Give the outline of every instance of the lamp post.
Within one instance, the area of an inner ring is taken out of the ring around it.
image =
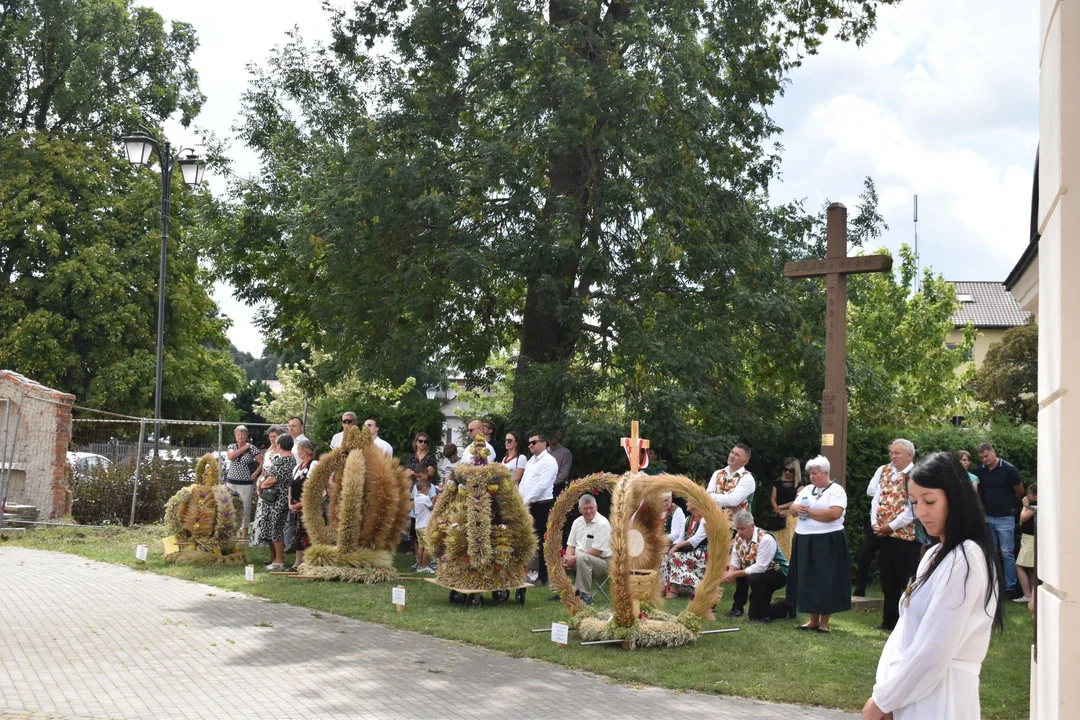
[[[168,140],[160,141],[143,128],[139,131],[120,139],[124,142],[129,162],[136,167],[149,166],[153,150],[157,150],[161,172],[161,232],[158,299],[156,375],[154,409],[154,458],[158,457],[160,438],[160,428],[162,393],[163,343],[165,302],[166,258],[172,171],[179,166],[184,183],[190,187],[201,184],[205,170],[202,160],[187,148],[187,156],[179,157],[186,149],[173,152]]]

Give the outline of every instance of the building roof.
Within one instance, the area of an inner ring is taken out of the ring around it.
[[[1019,303],[1008,291],[1003,283],[994,281],[962,282],[951,282],[955,289],[961,307],[951,318],[956,327],[962,327],[971,321],[976,328],[1008,328],[1026,325],[1031,314],[1021,309]]]

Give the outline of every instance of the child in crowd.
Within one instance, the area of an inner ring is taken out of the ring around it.
[[[416,567],[418,572],[423,573],[434,574],[434,563],[430,558],[425,542],[425,531],[430,518],[437,492],[427,476],[418,475],[412,493],[414,503],[415,523],[415,529],[417,538]]]
[[[1026,494],[1022,502],[1023,506],[1020,516],[1021,544],[1015,563],[1018,578],[1024,597],[1013,599],[1017,603],[1028,603],[1035,590],[1037,584],[1035,559],[1037,516],[1037,484],[1033,483],[1027,489]]]

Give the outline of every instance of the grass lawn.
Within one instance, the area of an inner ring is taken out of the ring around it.
[[[611,647],[555,647],[546,634],[530,634],[529,629],[548,627],[552,621],[566,619],[563,608],[546,589],[529,590],[524,608],[513,604],[468,609],[448,604],[448,591],[422,581],[405,581],[409,602],[406,613],[395,612],[389,587],[303,581],[272,575],[261,569],[268,561],[267,548],[251,548],[249,556],[256,566],[256,582],[246,583],[243,568],[216,566],[177,566],[164,563],[160,525],[129,529],[39,529],[0,544],[58,551],[212,585],[220,588],[488,648],[514,656],[535,658],[603,675],[631,685],[649,685],[859,711],[872,690],[877,661],[887,636],[876,629],[881,614],[843,613],[833,617],[831,636],[796,632],[794,620],[762,626],[722,617],[705,628],[739,627],[741,632],[702,637],[694,646],[678,649],[625,651]],[[1031,622],[1025,606],[1008,602],[1005,634],[993,638],[982,672],[982,715],[986,718],[1026,718],[1028,709]],[[144,564],[134,559],[136,544],[149,546],[149,560]],[[719,614],[729,610],[734,586],[727,586]],[[666,609],[676,613],[685,607],[686,600],[667,601]],[[407,568],[412,559],[399,555],[398,567]]]

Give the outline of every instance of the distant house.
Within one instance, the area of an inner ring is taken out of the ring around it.
[[[968,360],[973,360],[977,368],[981,366],[991,345],[999,341],[1007,329],[1027,324],[1031,316],[1030,312],[1024,310],[1002,282],[990,281],[962,282],[951,282],[955,289],[961,307],[951,318],[956,329],[948,336],[947,345],[954,347],[962,341],[964,328],[970,321],[978,332],[972,355]]]

